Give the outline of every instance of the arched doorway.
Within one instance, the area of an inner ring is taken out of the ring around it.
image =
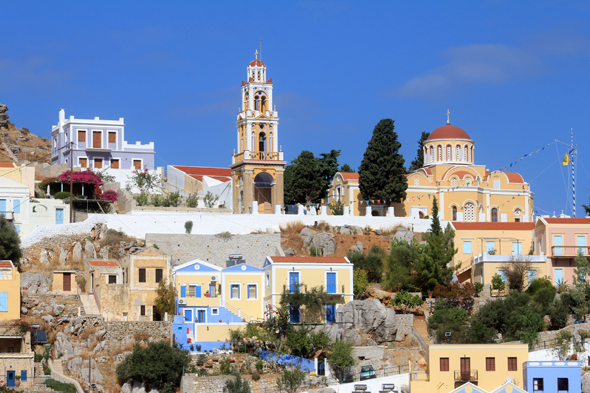
[[[262,172],[255,176],[254,183],[254,198],[258,203],[258,210],[259,214],[273,214],[272,201],[272,187],[275,183],[273,177],[269,174],[265,172]]]

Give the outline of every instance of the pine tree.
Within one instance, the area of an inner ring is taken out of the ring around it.
[[[423,131],[420,139],[418,142],[419,148],[418,148],[416,157],[411,163],[411,165],[408,171],[409,172],[413,172],[423,167],[424,165],[424,143],[426,140],[430,135],[430,133]]]
[[[323,187],[320,177],[321,174],[319,165],[319,161],[311,151],[302,151],[298,157],[292,161],[294,165],[292,172],[291,189],[291,194],[295,202],[306,204],[316,201],[320,198]]]
[[[394,121],[391,119],[383,119],[375,126],[371,140],[369,142],[359,169],[359,186],[363,199],[381,199],[385,200],[394,199],[399,199],[401,200],[406,198],[407,181],[405,174],[404,160],[399,151],[401,144],[397,139],[397,135],[394,131]]]
[[[318,165],[320,169],[319,178],[318,180],[321,181],[321,187],[320,198],[326,198],[328,189],[332,182],[334,176],[338,171],[339,166],[338,163],[338,157],[340,156],[341,150],[331,150],[331,153],[321,153],[318,161]]]

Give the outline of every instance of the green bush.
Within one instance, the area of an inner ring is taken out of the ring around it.
[[[232,374],[232,368],[229,359],[226,358],[226,359],[221,360],[220,365],[220,371],[222,375],[228,375]]]
[[[198,197],[195,195],[191,195],[187,197],[186,201],[187,207],[192,208],[196,208],[198,205]]]
[[[484,288],[484,284],[482,283],[476,283],[474,284],[475,290],[475,296],[477,296],[482,292]]]
[[[555,293],[556,291],[555,287],[553,285],[550,280],[545,277],[541,278],[538,278],[532,281],[526,291],[527,294],[534,297],[537,292],[544,288],[549,290]]]
[[[134,198],[136,202],[137,206],[146,206],[148,203],[148,194],[145,192],[141,192],[140,194],[135,196]]]
[[[506,286],[505,282],[504,281],[501,276],[497,273],[492,277],[492,288],[493,290],[504,291]]]
[[[180,195],[178,191],[175,191],[177,192],[170,193],[167,198],[169,206],[176,207],[177,207],[181,204],[183,199],[181,195]]]
[[[65,192],[59,192],[54,195],[54,199],[65,199],[70,197],[70,194],[71,193],[63,191]]]
[[[228,393],[249,393],[251,392],[249,384],[247,380],[243,380],[239,374],[238,374],[235,379],[231,379],[226,381],[226,389]]]
[[[45,385],[55,391],[57,391],[65,393],[77,393],[76,387],[72,384],[67,384],[57,381],[53,379],[49,379],[45,381]],[[46,375],[50,375],[48,374],[46,373]]]
[[[258,372],[262,372],[263,368],[263,364],[262,360],[258,360],[255,364],[255,367]]]
[[[151,204],[155,207],[159,207],[164,206],[164,197],[161,195],[153,195],[151,199]]]
[[[551,322],[551,328],[556,330],[564,328],[567,324],[567,322],[569,315],[569,311],[567,306],[561,300],[557,300],[549,309],[549,315]]]
[[[35,353],[34,358],[34,362],[36,363],[40,363],[43,359],[43,355],[41,354]]]
[[[539,311],[543,315],[548,314],[550,306],[551,306],[555,297],[555,289],[551,287],[551,289],[543,287],[534,294],[533,301],[537,306]]]
[[[186,234],[190,234],[192,231],[193,225],[193,221],[186,221],[184,225]]]
[[[466,322],[470,319],[467,311],[462,308],[454,306],[449,303],[445,300],[441,300],[436,303],[435,310],[428,321],[429,328],[435,331],[438,342],[449,341],[452,343],[461,343],[465,342],[466,328]],[[444,335],[448,332],[451,332],[451,337],[449,338]]]

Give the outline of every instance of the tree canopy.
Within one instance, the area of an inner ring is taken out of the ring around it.
[[[401,145],[394,130],[394,121],[391,119],[383,119],[375,126],[371,140],[369,142],[359,169],[359,186],[363,199],[401,200],[406,198],[407,180],[405,175],[404,158],[399,152]]]
[[[351,168],[348,164],[345,163],[345,164],[341,166],[340,171],[340,172],[349,173],[355,173],[355,170]]]
[[[429,136],[430,136],[430,132],[423,131],[420,139],[418,142],[419,147],[418,148],[416,158],[412,161],[410,166],[408,170],[409,172],[413,172],[423,167],[424,165],[424,143]]]
[[[321,153],[317,158],[311,151],[302,151],[300,155],[292,161],[291,165],[285,166],[284,179],[284,200],[286,204],[300,203],[305,204],[316,202],[327,196],[327,191],[332,181],[334,176],[338,171],[338,157],[340,154],[340,150],[331,150],[330,153]]]
[[[20,247],[20,238],[15,228],[11,223],[7,221],[4,215],[0,213],[0,260],[11,260],[15,266],[20,266],[20,259],[22,255]]]

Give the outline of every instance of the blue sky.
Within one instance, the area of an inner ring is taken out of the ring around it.
[[[571,212],[570,171],[559,164],[568,147],[553,143],[542,152],[520,160],[524,156],[558,139],[568,143],[572,127],[582,159],[577,162],[577,216],[583,216],[582,204],[589,203],[590,163],[584,157],[590,146],[589,123],[590,2],[519,1],[430,1],[360,1],[208,2],[187,1],[15,2],[2,3],[0,66],[0,102],[8,106],[11,122],[47,137],[62,107],[68,117],[117,119],[125,117],[127,141],[156,142],[156,164],[229,166],[236,141],[235,118],[240,102],[240,84],[262,38],[262,58],[275,85],[275,102],[280,116],[279,141],[289,161],[306,149],[318,153],[341,148],[341,162],[358,168],[375,124],[382,118],[393,118],[407,166],[415,156],[421,131],[431,131],[446,123],[446,109],[451,110],[451,123],[462,128],[476,141],[476,162],[497,170],[518,160],[511,170],[520,172],[535,192],[535,207],[539,214]]]

